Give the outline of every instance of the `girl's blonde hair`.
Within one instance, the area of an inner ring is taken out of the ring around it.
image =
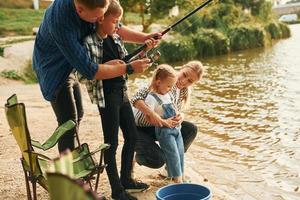
[[[156,81],[159,80],[164,80],[169,77],[176,78],[176,72],[173,68],[172,66],[166,64],[162,64],[158,66],[154,72],[151,83],[149,89],[151,91],[157,91]]]
[[[123,14],[123,9],[118,0],[107,0],[109,1],[109,5],[107,10],[104,15],[104,17],[107,17],[109,15],[118,15],[118,16],[122,14]]]

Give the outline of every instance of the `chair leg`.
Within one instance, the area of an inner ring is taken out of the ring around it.
[[[34,200],[37,200],[36,188],[36,184],[35,180],[32,184],[33,192],[33,196]]]
[[[32,200],[32,198],[29,184],[29,180],[27,174],[25,170],[23,170],[24,172],[26,185],[27,195],[28,200]]]
[[[98,170],[97,176],[95,184],[95,188],[94,191],[97,192],[98,185],[100,177],[100,170]]]

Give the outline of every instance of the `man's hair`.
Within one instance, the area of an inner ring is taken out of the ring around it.
[[[109,0],[75,0],[76,2],[81,4],[87,7],[87,8],[94,9],[98,7],[103,8],[105,7],[108,2],[109,4]]]

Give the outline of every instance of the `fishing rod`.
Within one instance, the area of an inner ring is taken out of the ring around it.
[[[182,18],[173,24],[171,25],[163,31],[161,32],[161,36],[165,35],[167,33],[171,30],[176,26],[198,11],[207,5],[214,0],[207,0],[199,6],[190,12]],[[147,45],[145,44],[144,44],[131,53],[124,57],[123,61],[127,62],[131,60],[131,59],[137,55],[142,51],[145,49],[146,49]],[[154,36],[153,39],[158,39],[158,36]]]

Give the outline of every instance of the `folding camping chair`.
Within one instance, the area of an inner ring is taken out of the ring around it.
[[[76,124],[71,120],[58,127],[48,140],[45,143],[41,144],[37,141],[31,140],[26,118],[25,105],[22,103],[18,103],[17,97],[15,94],[7,99],[7,103],[5,105],[5,112],[8,123],[22,154],[21,161],[25,177],[27,196],[29,200],[33,199],[37,199],[36,192],[36,183],[40,184],[44,189],[48,190],[48,186],[44,174],[49,162],[50,158],[42,154],[36,152],[33,147],[41,149],[45,151],[53,147],[58,141],[61,136],[69,130],[75,128]],[[96,191],[98,186],[100,175],[103,171],[105,167],[103,163],[103,152],[110,146],[107,144],[102,144],[94,152],[90,152],[87,144],[84,143],[72,151],[73,159],[74,157],[73,164],[75,178],[79,178],[90,184],[91,189],[92,187],[91,181],[96,175],[96,181],[94,190]],[[93,159],[92,155],[100,151],[99,165]],[[32,183],[32,187],[33,193],[31,193],[30,182]]]

